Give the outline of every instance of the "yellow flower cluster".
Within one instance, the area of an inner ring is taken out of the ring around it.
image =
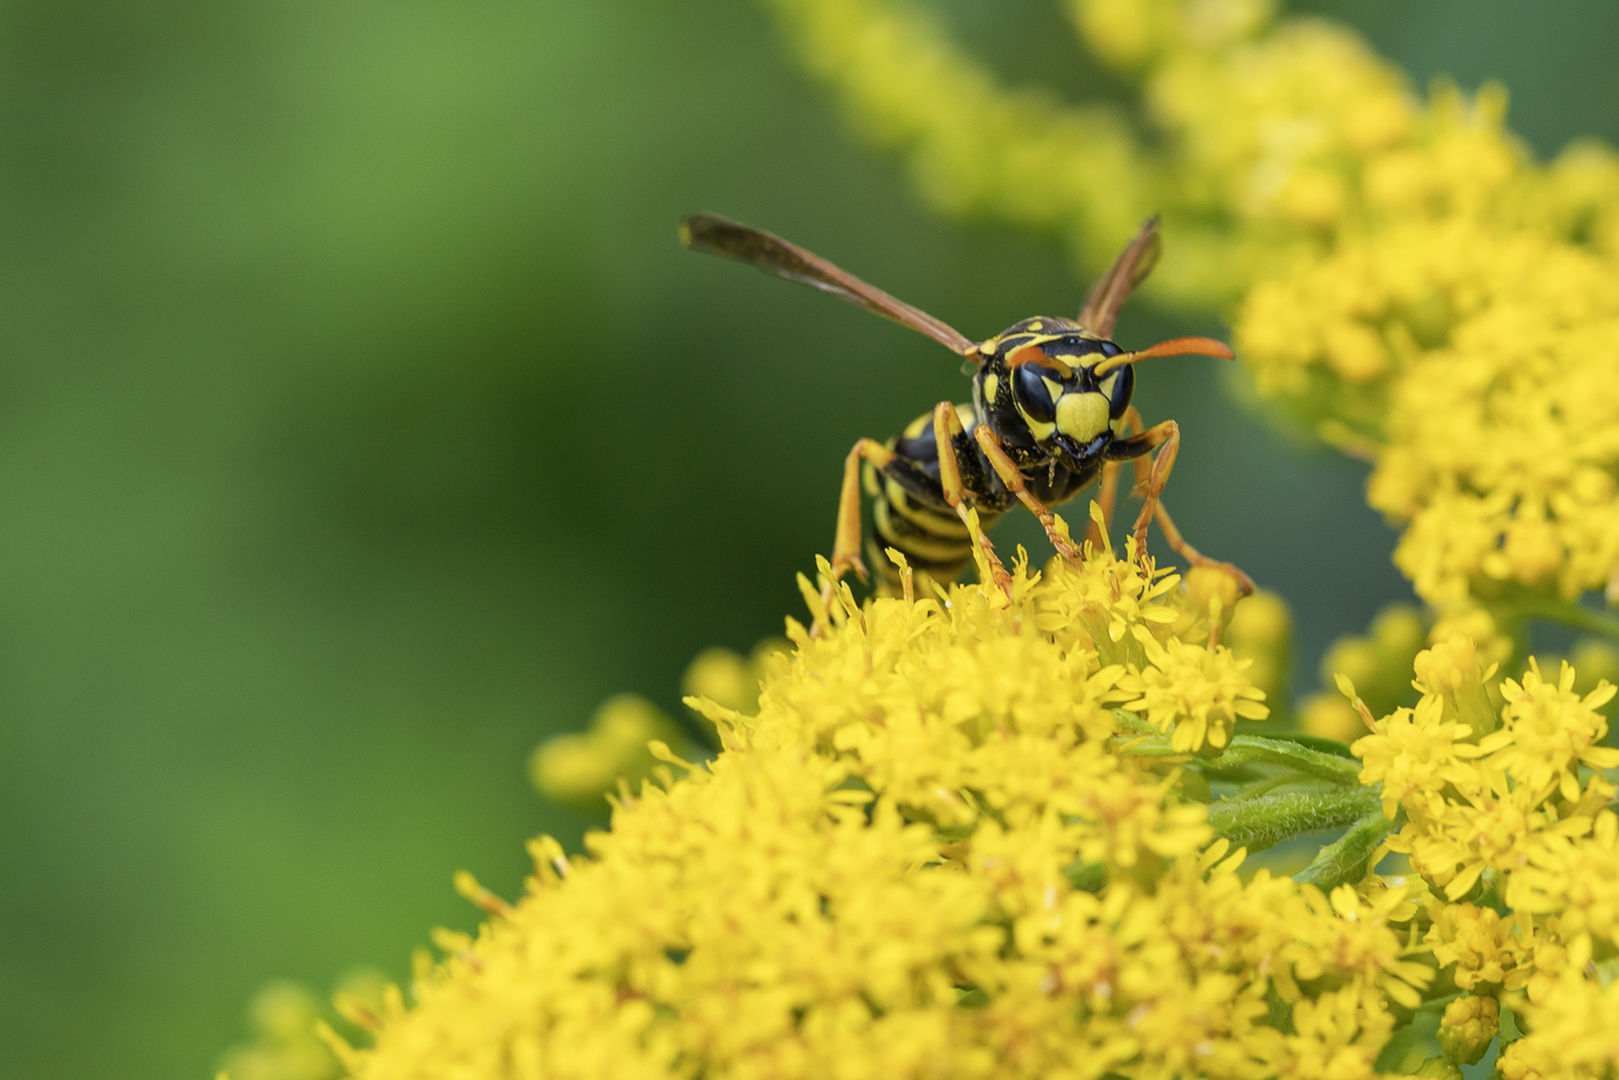
[[[1431,969],[1405,958],[1414,906],[1401,888],[1338,886],[1330,895],[1263,870],[1239,877],[1243,854],[1214,836],[1157,724],[1197,751],[1236,718],[1258,712],[1241,663],[1207,641],[1207,618],[1175,583],[1105,551],[1035,576],[1019,562],[1010,593],[962,585],[931,599],[879,598],[859,607],[845,588],[815,635],[792,623],[796,653],[771,658],[755,712],[696,701],[719,728],[726,749],[708,765],[685,764],[663,748],[658,782],[619,791],[611,830],[588,838],[589,858],[566,858],[553,841],[538,840],[528,894],[511,906],[466,885],[494,915],[475,939],[441,933],[444,960],[417,971],[414,1008],[384,1008],[372,1048],[339,1050],[353,1076],[892,1077],[1368,1077],[1402,1010],[1416,1006]]]
[[[1425,105],[1410,95],[1401,76],[1343,28],[1304,19],[1270,26],[1262,5],[1240,2],[1184,4],[1083,0],[1075,5],[1097,51],[1143,68],[1145,110],[1173,140],[1170,161],[1184,206],[1220,220],[1230,232],[1224,279],[1243,291],[1236,325],[1238,349],[1263,394],[1283,401],[1325,438],[1374,459],[1370,503],[1405,528],[1395,559],[1424,599],[1448,615],[1531,596],[1567,601],[1619,581],[1619,160],[1597,144],[1576,145],[1549,168],[1536,165],[1504,129],[1505,93],[1489,86],[1472,101],[1442,84]],[[1120,32],[1120,10],[1151,12],[1145,27]]]
[[[1444,608],[1502,594],[1503,583],[1567,599],[1607,584],[1619,567],[1619,322],[1619,266],[1536,233],[1502,231],[1491,224],[1456,219],[1401,225],[1346,244],[1331,258],[1252,291],[1238,329],[1263,388],[1293,396],[1317,414],[1366,433],[1377,447],[1369,501],[1393,520],[1409,523],[1395,558],[1425,600]]]
[[[1619,820],[1610,807],[1616,790],[1604,771],[1619,766],[1619,751],[1599,745],[1608,728],[1599,710],[1616,692],[1605,682],[1584,696],[1574,691],[1575,673],[1566,663],[1553,681],[1532,661],[1520,680],[1506,679],[1498,687],[1504,703],[1497,716],[1472,642],[1458,636],[1418,655],[1415,665],[1420,702],[1377,720],[1374,732],[1354,744],[1365,784],[1381,784],[1385,811],[1391,819],[1403,810],[1405,823],[1387,844],[1440,892],[1429,901],[1425,942],[1463,996],[1449,1003],[1439,1027],[1439,1042],[1450,1061],[1476,1063],[1499,1033],[1501,1008],[1513,1009],[1524,1036],[1505,1045],[1498,1066],[1507,1080],[1609,1075],[1619,1050],[1619,1003],[1605,988],[1611,978],[1588,964],[1594,953],[1611,957],[1619,946]]]

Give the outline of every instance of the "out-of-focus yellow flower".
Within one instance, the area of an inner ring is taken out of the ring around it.
[[[1233,606],[1224,635],[1233,655],[1249,664],[1246,673],[1253,685],[1262,691],[1275,720],[1279,712],[1285,715],[1292,655],[1292,616],[1286,601],[1276,593],[1261,588]],[[1230,575],[1221,574],[1228,582]]]
[[[772,656],[789,650],[789,643],[778,639],[768,639],[759,643],[746,658],[725,648],[709,648],[698,654],[687,668],[682,680],[682,691],[685,696],[706,698],[728,709],[750,711],[756,708],[760,686]]]
[[[1360,715],[1335,687],[1338,677],[1347,678],[1372,714],[1384,715],[1414,699],[1410,676],[1414,659],[1424,643],[1425,629],[1421,614],[1413,605],[1396,603],[1379,610],[1366,635],[1347,635],[1334,641],[1321,660],[1320,673],[1325,690],[1306,700],[1300,718],[1301,728],[1311,734],[1338,739],[1347,743],[1367,733]]]
[[[234,1047],[226,1053],[222,1068],[233,1080],[333,1080],[342,1073],[339,1062],[317,1034],[315,1024],[322,1011],[319,1000],[312,991],[298,983],[282,980],[265,985],[253,998],[249,1011],[253,1036],[250,1042]]]
[[[331,1031],[323,1017],[329,1016],[313,989],[291,980],[274,980],[260,989],[249,1005],[250,1040],[226,1051],[219,1076],[234,1080],[335,1080],[345,1071],[321,1031]],[[351,1025],[356,1033],[377,1028],[384,1010],[383,1001],[389,990],[386,978],[373,970],[361,968],[344,974],[334,992],[336,1014],[331,1021]]]
[[[591,808],[599,807],[603,796],[621,779],[635,785],[648,775],[656,763],[646,747],[654,740],[683,745],[677,725],[647,700],[635,694],[621,694],[607,700],[597,709],[586,732],[554,736],[535,750],[529,760],[529,775],[539,792],[556,801]]]

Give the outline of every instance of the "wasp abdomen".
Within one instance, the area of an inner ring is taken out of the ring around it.
[[[872,498],[874,530],[867,544],[868,564],[876,570],[880,587],[889,593],[898,590],[898,572],[885,553],[891,547],[901,552],[914,570],[927,574],[942,585],[953,580],[971,559],[972,541],[963,522],[946,499],[941,480],[932,413],[920,417],[887,444],[895,456],[880,469],[867,465],[864,478],[866,491]],[[965,433],[952,440],[965,488],[975,494],[974,504],[986,528],[1010,505],[1010,495],[989,469],[970,434]],[[955,406],[966,433],[971,431],[977,420],[971,405]]]

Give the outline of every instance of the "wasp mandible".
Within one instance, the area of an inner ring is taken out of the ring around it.
[[[1205,557],[1185,541],[1171,519],[1161,497],[1180,446],[1179,426],[1171,419],[1146,428],[1132,402],[1135,363],[1152,358],[1188,354],[1234,359],[1230,346],[1206,337],[1177,337],[1131,353],[1109,340],[1124,302],[1155,266],[1161,250],[1157,217],[1150,218],[1089,293],[1076,321],[1058,317],[1030,317],[977,344],[950,326],[878,289],[829,262],[774,235],[710,214],[688,217],[679,230],[684,246],[750,263],[762,271],[825,291],[930,336],[974,364],[972,403],[941,402],[886,443],[860,438],[846,457],[831,565],[833,583],[852,568],[864,582],[870,578],[861,556],[860,465],[866,463],[866,488],[873,498],[874,536],[868,549],[886,592],[898,585],[882,550],[891,546],[905,555],[910,566],[944,585],[955,578],[979,544],[998,583],[1007,588],[1011,581],[982,530],[1019,501],[1036,516],[1059,554],[1071,560],[1081,553],[1052,511],[1101,476],[1098,501],[1108,519],[1123,462],[1132,462],[1144,504],[1133,528],[1138,553],[1145,559],[1147,526],[1155,517],[1169,545],[1192,564],[1232,574],[1244,595],[1252,591],[1252,581],[1236,566]]]

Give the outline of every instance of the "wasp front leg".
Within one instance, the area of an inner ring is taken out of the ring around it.
[[[1052,510],[1028,491],[1022,472],[1006,452],[999,436],[986,424],[979,424],[972,433],[987,460],[1001,481],[1038,520],[1060,556],[1071,560],[1079,557],[1080,552]]]
[[[1180,436],[1178,424],[1172,420],[1166,420],[1133,436],[1115,441],[1104,453],[1109,462],[1134,461],[1138,488],[1145,501],[1133,529],[1139,556],[1145,557],[1148,525],[1155,517],[1166,540],[1173,549],[1193,565],[1218,570],[1232,576],[1243,595],[1252,594],[1254,586],[1250,577],[1235,565],[1205,557],[1186,541],[1175,525],[1162,501],[1162,494],[1179,450]],[[1132,406],[1126,414],[1126,426],[1139,430],[1143,424],[1138,412]]]

